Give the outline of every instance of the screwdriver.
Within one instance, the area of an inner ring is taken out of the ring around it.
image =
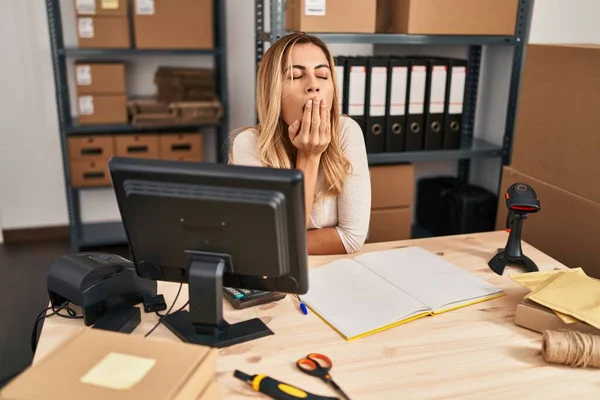
[[[313,400],[335,400],[339,398],[335,397],[329,397],[312,394],[298,388],[276,380],[265,375],[248,375],[236,369],[233,376],[247,383],[256,391],[260,392],[276,400],[294,400],[298,399]]]

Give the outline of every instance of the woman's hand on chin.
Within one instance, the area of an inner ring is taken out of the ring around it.
[[[298,150],[298,155],[307,158],[320,158],[320,155],[325,151],[329,144],[331,139],[330,112],[325,100],[311,99],[307,103],[304,109],[302,121],[297,120],[288,127],[289,137],[292,143]]]

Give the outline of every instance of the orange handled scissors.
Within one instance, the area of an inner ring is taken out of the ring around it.
[[[297,367],[303,372],[312,376],[318,377],[330,386],[345,400],[351,400],[338,385],[333,381],[329,372],[332,367],[332,361],[327,356],[317,353],[309,353],[306,357],[301,359],[296,362]]]

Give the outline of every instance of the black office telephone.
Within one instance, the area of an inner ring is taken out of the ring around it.
[[[156,281],[139,277],[132,262],[115,254],[92,252],[83,252],[61,256],[52,266],[47,277],[47,284],[50,300],[54,307],[59,307],[67,301],[81,307],[84,321],[87,326],[92,325],[110,309],[118,305],[128,304],[133,305],[142,302],[145,295],[153,296],[157,295],[157,285]]]

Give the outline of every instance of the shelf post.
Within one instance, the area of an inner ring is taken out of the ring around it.
[[[227,57],[226,32],[226,10],[225,1],[219,0],[214,0],[213,6],[214,10],[215,40],[215,44],[216,50],[214,58],[214,65],[217,81],[217,88],[222,108],[222,115],[221,122],[216,130],[217,154],[217,161],[220,163],[226,163],[228,159],[229,149],[229,135],[228,120],[229,116],[228,109],[228,80]]]
[[[260,36],[262,32],[264,32],[265,23],[264,20],[264,0],[255,0],[255,57],[256,65],[257,67],[264,54],[264,42],[261,36]]]
[[[72,123],[71,118],[66,66],[66,59],[61,53],[64,48],[64,44],[61,19],[60,0],[46,0],[46,5],[50,40],[53,71],[59,128],[59,133],[62,157],[69,222],[70,247],[72,251],[79,251],[82,230],[80,212],[79,192],[72,187],[70,176],[70,167],[68,157],[67,129]]]
[[[461,147],[470,146],[473,140],[474,124],[475,119],[481,60],[482,46],[478,45],[473,45],[469,47],[469,53],[467,66],[464,98],[463,117],[463,124],[461,132]],[[467,183],[469,178],[471,159],[460,159],[458,167],[458,177],[461,182]]]
[[[282,37],[285,33],[284,25],[285,11],[285,0],[270,0],[270,35],[271,43],[273,43]]]
[[[520,90],[521,86],[522,71],[525,57],[525,50],[529,37],[533,10],[534,0],[519,0],[515,33],[516,43],[513,49],[513,55],[508,102],[508,108],[506,117],[505,132],[503,142],[503,150],[502,165],[509,165],[511,160],[514,131],[516,127],[516,121]]]

